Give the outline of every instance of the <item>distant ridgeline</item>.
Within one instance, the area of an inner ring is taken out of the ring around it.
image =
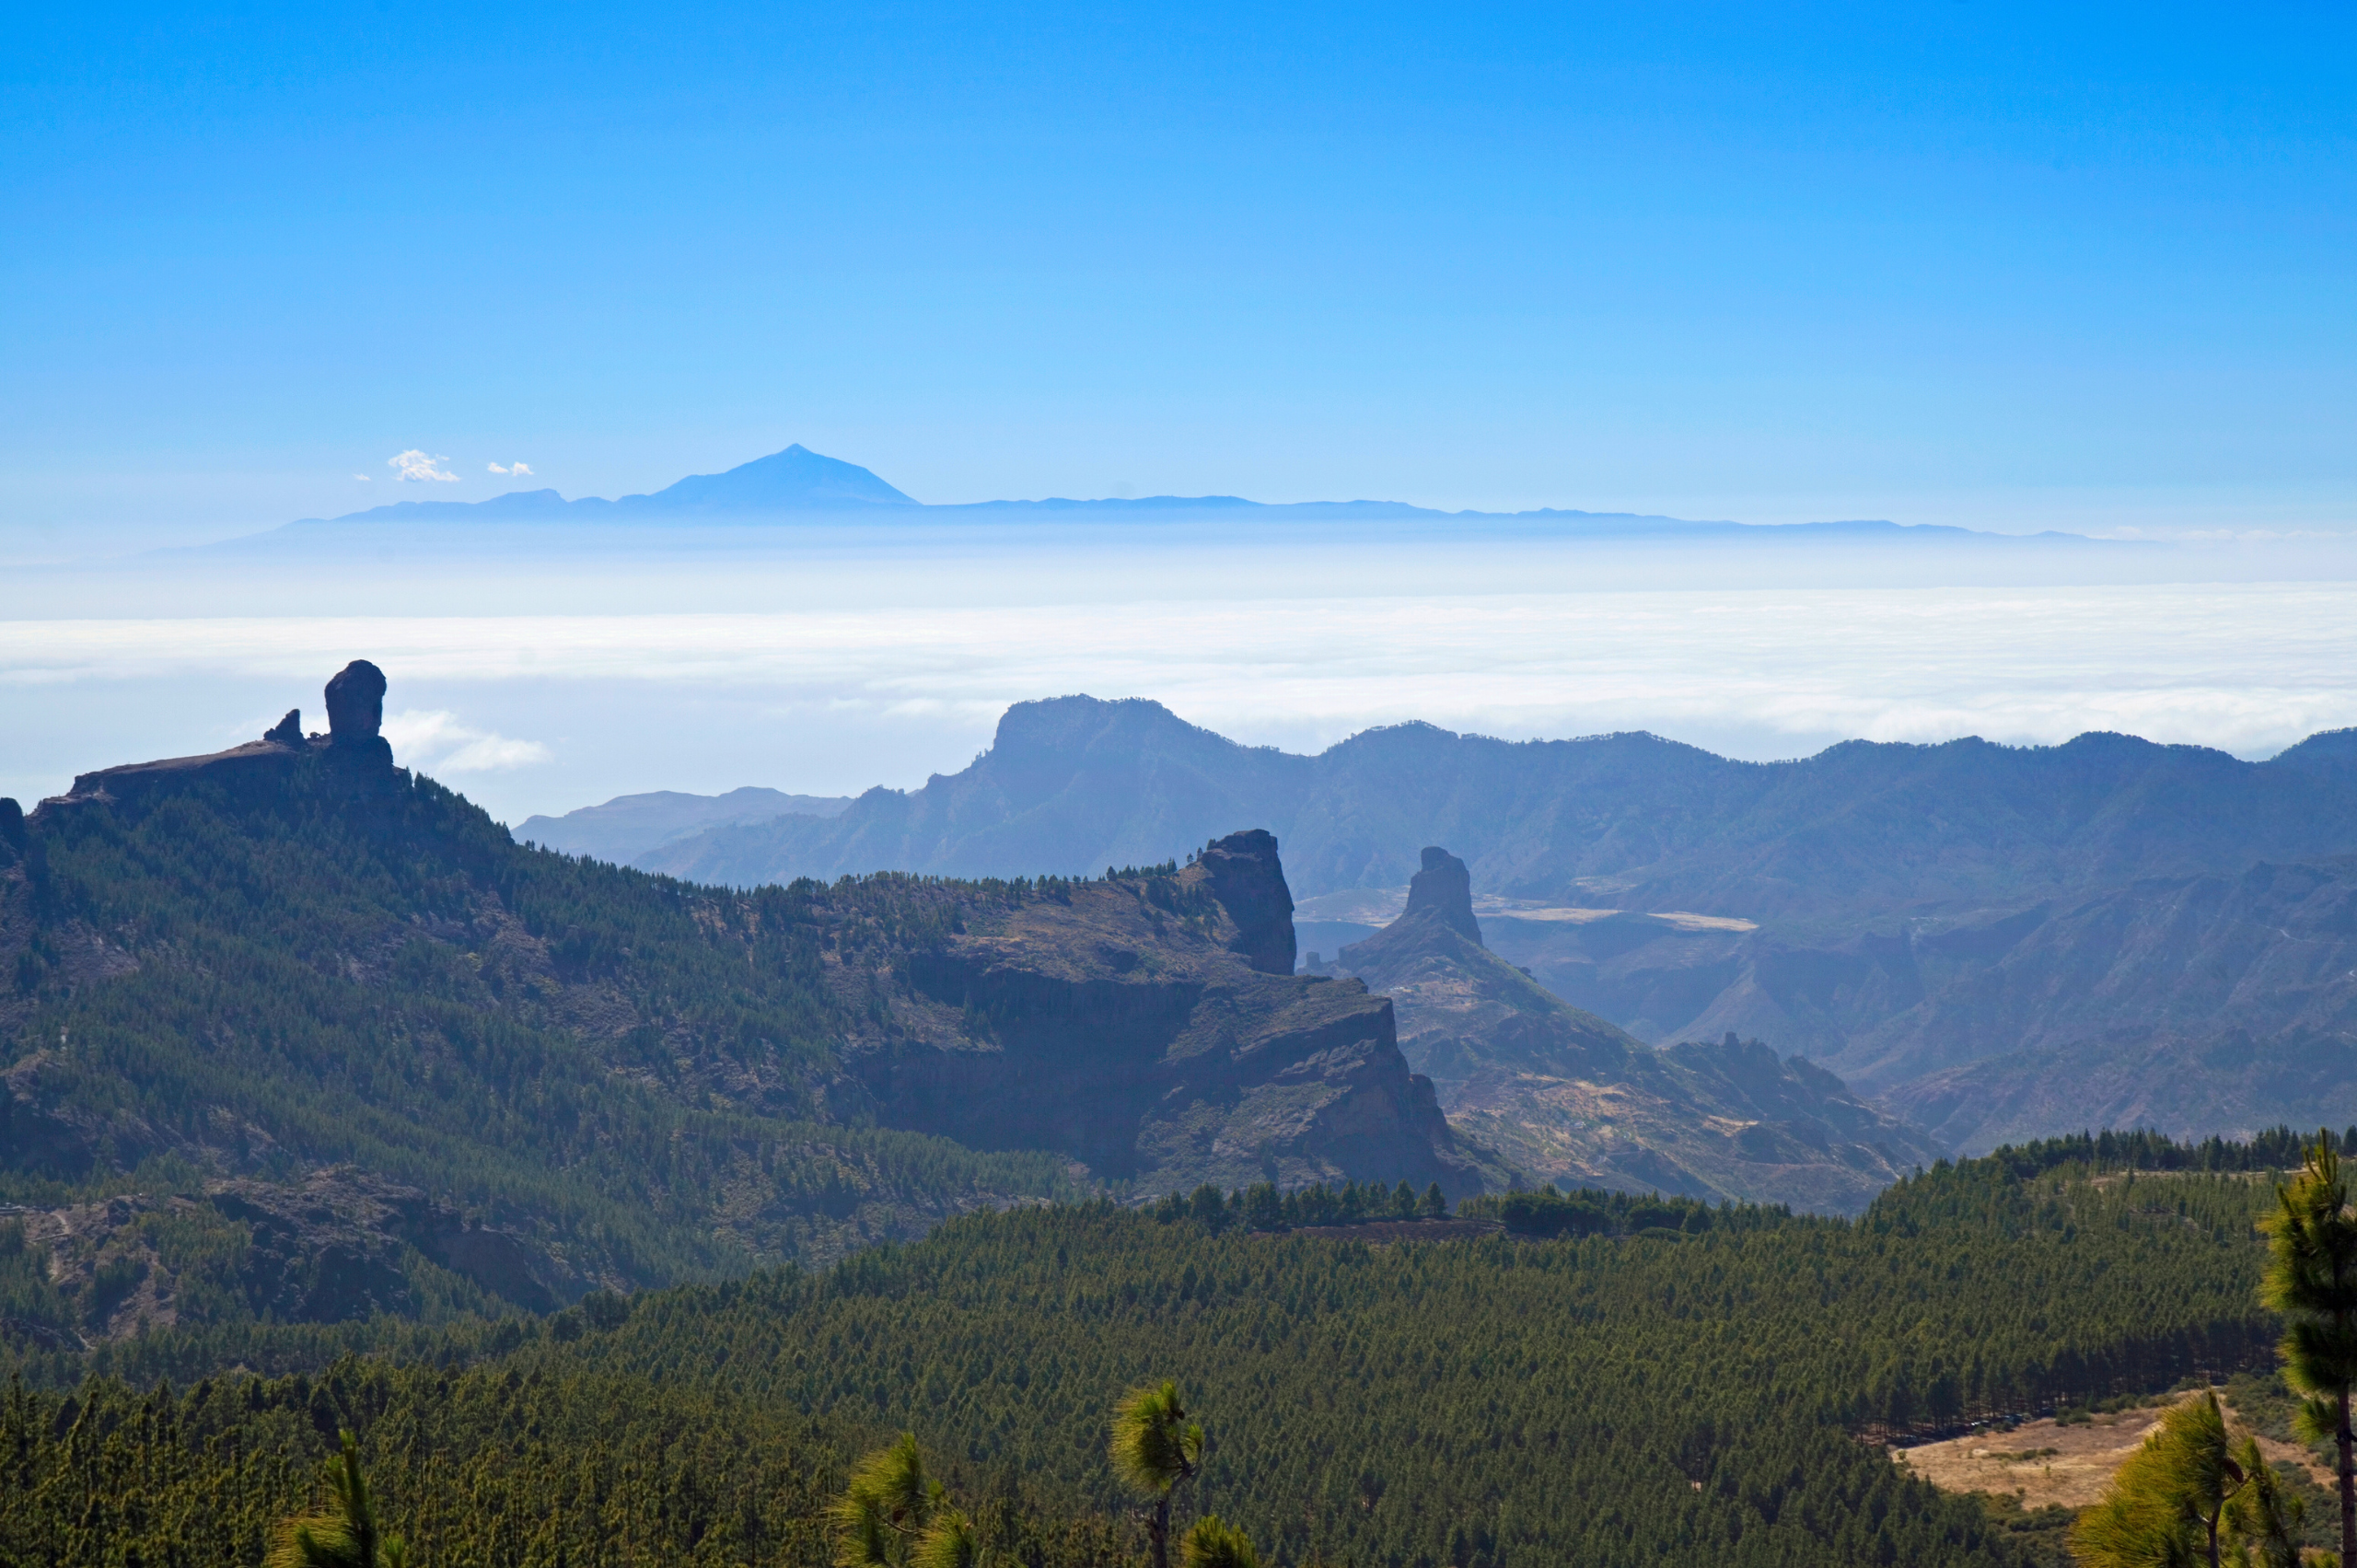
[[[19,1365],[52,1385],[93,1364],[121,1376],[0,1399],[0,1562],[257,1562],[264,1522],[302,1503],[335,1427],[354,1428],[388,1520],[421,1562],[702,1561],[820,1568],[833,1554],[823,1511],[852,1457],[904,1430],[942,1457],[958,1495],[983,1498],[993,1562],[1137,1564],[1143,1543],[1106,1464],[1105,1407],[1143,1379],[1174,1377],[1213,1438],[1194,1505],[1242,1525],[1274,1562],[1545,1568],[1561,1562],[2007,1568],[2026,1562],[2003,1518],[1893,1466],[1880,1438],[2138,1392],[2264,1363],[2280,1328],[2256,1302],[2269,1184],[2250,1176],[2277,1148],[2176,1149],[2131,1136],[2110,1150],[2177,1168],[2093,1174],[2075,1158],[2020,1175],[2001,1159],[1941,1166],[1897,1184],[1859,1221],[1585,1192],[1552,1202],[1615,1214],[1612,1232],[1538,1239],[1456,1219],[1399,1219],[1397,1189],[1355,1188],[1372,1245],[1329,1230],[1255,1228],[1244,1196],[1174,1199],[1159,1217],[1102,1201],[965,1215],[911,1245],[869,1249],[822,1272],[770,1269],[737,1282],[587,1298],[551,1316],[426,1328],[392,1322],[166,1330],[80,1358],[41,1353]]]
[[[2304,1145],[2314,1142],[2316,1135],[2280,1125],[2242,1143],[2214,1136],[2181,1143],[2149,1130],[2066,1135],[2021,1145],[2003,1145],[1980,1160],[1958,1163],[1984,1167],[1995,1167],[2019,1178],[2066,1165],[2083,1165],[2093,1170],[2120,1169],[2223,1172],[2282,1172],[2300,1167]],[[2357,1156],[2357,1126],[2351,1126],[2332,1139],[2342,1157]]]
[[[1071,697],[1014,705],[973,764],[911,791],[871,790],[831,816],[784,815],[680,835],[638,857],[642,867],[735,886],[892,867],[959,876],[1080,868],[1162,855],[1238,821],[1264,824],[1283,840],[1308,947],[1329,958],[1396,916],[1422,846],[1446,845],[1465,865],[1489,952],[1575,1009],[1648,1044],[1756,1039],[1784,1060],[1799,1054],[1953,1148],[1974,1153],[2100,1121],[2198,1135],[2357,1114],[2357,731],[2319,733],[2264,762],[2113,734],[2085,734],[2057,747],[1847,742],[1797,761],[1742,762],[1643,733],[1514,743],[1413,723],[1366,731],[1311,757],[1235,744],[1151,703]],[[1473,1135],[1532,1144],[1527,1096],[1507,1095]]]

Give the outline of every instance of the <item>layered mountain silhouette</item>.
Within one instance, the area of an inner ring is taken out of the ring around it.
[[[1691,912],[1756,923],[1785,935],[1900,917],[1962,925],[1979,914],[2161,876],[2235,875],[2254,862],[2357,852],[2357,763],[2343,736],[2319,736],[2263,764],[2210,749],[2096,733],[2056,747],[2013,748],[1970,738],[1932,746],[1848,742],[1801,761],[1745,763],[1640,732],[1562,741],[1508,742],[1411,724],[1366,731],[1313,757],[1243,746],[1181,720],[1155,702],[1075,697],[1015,704],[1002,719],[992,746],[968,768],[909,792],[875,788],[830,819],[787,819],[697,834],[640,859],[644,866],[701,880],[748,886],[888,868],[960,876],[1073,871],[1180,853],[1228,821],[1265,821],[1285,841],[1288,875],[1300,895],[1402,887],[1420,867],[1411,845],[1446,841],[1461,850],[1477,884],[1503,897],[1597,911]]]
[[[850,797],[795,795],[749,785],[714,796],[667,791],[625,796],[555,817],[532,816],[515,828],[517,839],[564,853],[624,864],[675,842],[714,828],[765,821],[787,815],[835,816],[851,804]]]
[[[1400,1048],[1414,1069],[1431,1077],[1452,1124],[1538,1179],[1713,1199],[1776,1202],[1829,1212],[1855,1212],[1889,1182],[1945,1153],[1918,1129],[1857,1100],[1833,1074],[1729,1034],[1720,1044],[1682,1044],[1659,1051],[1603,1019],[1570,1005],[1483,945],[1467,865],[1440,847],[1426,847],[1401,915],[1369,939],[1344,948],[1326,972],[1353,976],[1395,1001]]]
[[[1515,513],[1448,512],[1381,499],[1269,504],[1229,495],[1016,499],[932,505],[918,502],[865,468],[795,446],[715,474],[690,476],[656,492],[617,498],[565,497],[553,489],[514,492],[479,502],[403,501],[327,520],[309,519],[230,544],[250,547],[258,541],[316,544],[359,534],[372,539],[397,526],[476,530],[557,524],[586,525],[588,538],[611,526],[795,524],[823,519],[866,525],[924,522],[972,526],[1097,522],[1134,525],[1170,523],[1335,522],[1498,526],[1513,531],[1602,539],[1821,541],[1854,546],[1880,542],[1959,546],[1983,552],[2065,549],[2093,554],[2134,553],[2143,547],[2057,533],[2014,537],[1939,525],[1903,525],[1870,519],[1768,526],[1545,507]]]
[[[798,444],[718,474],[689,476],[656,493],[612,498],[585,497],[568,500],[554,489],[513,492],[481,502],[406,501],[343,516],[336,522],[361,524],[415,522],[531,522],[595,523],[760,517],[780,514],[866,513],[878,508],[911,508],[919,504],[865,468],[811,452]]]
[[[2328,859],[2357,853],[2357,733],[2322,733],[2264,762],[2103,733],[2050,747],[1846,743],[1795,762],[1741,763],[1641,733],[1515,744],[1413,724],[1366,732],[1311,758],[1237,745],[1146,702],[1069,698],[1016,705],[976,763],[911,792],[872,790],[832,819],[785,819],[691,835],[640,859],[648,869],[746,886],[894,867],[970,877],[1042,865],[1072,870],[1172,854],[1224,821],[1266,821],[1282,836],[1313,947],[1329,953],[1381,923],[1354,912],[1396,897],[1421,867],[1400,846],[1445,842],[1461,853],[1492,911],[1481,917],[1487,946],[1574,1006],[1655,1044],[1736,1036],[1809,1059],[1874,1096],[1978,1062],[2135,1030],[2127,1051],[2164,1038],[2340,1028],[2302,971],[2296,919],[2230,890],[2271,866],[2337,879]],[[2238,1132],[2306,1116],[2297,1097],[2253,1089],[2214,1102],[2254,1107],[2255,1121],[2173,1121],[2176,1131]],[[2079,1129],[2059,1098],[2003,1122],[2005,1137]],[[1935,1124],[1968,1149],[2000,1134],[1945,1111]],[[2222,990],[2196,976],[2248,976]]]

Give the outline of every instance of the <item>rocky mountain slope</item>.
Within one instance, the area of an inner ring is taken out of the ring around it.
[[[2153,1129],[2178,1137],[2233,1135],[2234,1130],[2357,1124],[2357,1040],[2346,1031],[2315,1032],[2297,1028],[2264,1037],[2239,1028],[2202,1035],[2133,1030],[2096,1036],[2049,1050],[2011,1053],[1913,1080],[1883,1096],[1883,1104],[1935,1130],[1960,1150],[1976,1154],[2069,1130]]]
[[[232,751],[88,773],[29,817],[0,805],[0,1202],[14,1206],[17,1245],[47,1248],[52,1280],[72,1283],[69,1322],[35,1313],[50,1332],[109,1333],[137,1309],[226,1321],[309,1301],[329,1315],[474,1302],[517,1307],[842,1252],[968,1210],[1102,1189],[1148,1195],[1204,1181],[1414,1180],[1469,1193],[1503,1176],[1457,1140],[1396,1048],[1391,1005],[1353,983],[1295,976],[1289,892],[1268,833],[1232,834],[1179,865],[1090,881],[963,883],[900,877],[733,895],[523,847],[459,796],[396,768],[378,732],[383,678],[358,664],[330,686],[330,732],[306,736],[296,716]],[[284,1215],[310,1215],[312,1247],[284,1242]]]
[[[1426,848],[1401,915],[1368,940],[1345,947],[1328,972],[1353,975],[1396,1002],[1401,1049],[1411,1065],[1432,1076],[1452,1124],[1538,1178],[1711,1198],[1779,1202],[1827,1212],[1853,1212],[1906,1170],[1935,1161],[1945,1151],[1918,1129],[1857,1100],[1833,1074],[1730,1034],[1721,1042],[1655,1050],[1599,1017],[1570,1005],[1484,946],[1466,864],[1441,848]]]
[[[1971,1152],[2011,1136],[2044,1136],[2098,1124],[2068,1086],[2103,1051],[2118,1051],[2119,1071],[2162,1044],[2241,1037],[2256,1041],[2350,1040],[2357,1029],[2357,944],[2351,939],[2357,863],[2340,857],[2302,864],[2258,863],[2235,875],[2152,878],[2085,896],[2044,900],[1977,920],[1877,923],[1840,942],[1805,946],[1768,930],[1727,929],[1627,912],[1576,922],[1508,912],[1487,920],[1492,944],[1566,998],[1656,1039],[1674,1030],[1737,1030],[1795,1046]],[[2192,1083],[2179,1093],[2158,1082],[2109,1103],[2105,1115],[2144,1115],[2176,1133],[2243,1135],[2282,1121],[2305,1122],[2315,1086],[2278,1093],[2252,1081]],[[2357,1053],[2328,1051],[2335,1081],[2357,1086]]]

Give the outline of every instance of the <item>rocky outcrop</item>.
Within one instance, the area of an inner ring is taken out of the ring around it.
[[[1237,928],[1228,949],[1242,955],[1255,970],[1288,976],[1295,972],[1297,956],[1292,918],[1294,904],[1280,862],[1278,842],[1268,830],[1256,829],[1232,833],[1207,845],[1197,859],[1213,893]]]
[[[1422,918],[1434,921],[1476,944],[1482,943],[1482,934],[1472,907],[1470,875],[1465,863],[1442,847],[1427,847],[1422,850],[1421,870],[1411,878],[1404,918],[1412,921]]]
[[[411,1307],[407,1248],[509,1304],[538,1312],[576,1298],[597,1283],[517,1234],[482,1225],[421,1191],[346,1166],[316,1171],[298,1185],[242,1179],[209,1184],[206,1198],[217,1213],[248,1225],[250,1237],[245,1275],[255,1309],[286,1321],[333,1321],[379,1311],[407,1314]]]
[[[327,683],[324,693],[331,740],[342,744],[362,745],[377,739],[381,726],[383,700],[389,684],[381,670],[371,662],[361,658],[351,662]]]
[[[399,781],[389,746],[379,735],[386,679],[373,663],[355,659],[329,682],[326,691],[331,734],[306,738],[301,733],[299,710],[292,710],[261,739],[215,753],[120,765],[76,776],[67,796],[42,803],[41,809],[66,809],[90,802],[141,808],[165,795],[200,784],[225,788],[233,797],[258,800],[283,787],[294,771],[307,766],[324,767],[339,794],[382,794]]]
[[[1062,885],[1001,911],[972,908],[962,932],[901,960],[906,988],[874,1030],[852,1040],[847,1056],[887,1122],[985,1148],[1055,1148],[1144,1196],[1199,1185],[1406,1179],[1464,1195],[1495,1183],[1504,1172],[1451,1133],[1429,1080],[1411,1072],[1398,1047],[1391,1004],[1355,982],[1291,975],[1290,903],[1271,837],[1260,832],[1229,835],[1179,872]],[[839,984],[872,993],[872,974],[845,970]]]
[[[485,1227],[417,1190],[345,1166],[317,1170],[297,1183],[243,1179],[208,1181],[200,1193],[132,1193],[54,1208],[0,1208],[0,1222],[47,1259],[47,1277],[73,1310],[67,1321],[12,1323],[18,1335],[54,1350],[218,1318],[225,1292],[256,1318],[282,1322],[337,1322],[379,1315],[417,1317],[427,1279],[437,1268],[459,1276],[499,1304],[538,1311],[553,1310],[598,1285],[550,1249],[509,1231]]]
[[[1539,1179],[1723,1199],[1776,1202],[1824,1212],[1854,1212],[1889,1181],[1942,1153],[1930,1138],[1852,1097],[1838,1078],[1796,1057],[1785,1060],[1754,1040],[1655,1050],[1601,1018],[1572,1006],[1480,944],[1465,864],[1440,848],[1426,849],[1404,913],[1375,936],[1343,949],[1336,969],[1396,999],[1402,1050],[1411,1065],[1433,1077],[1452,1126]]]

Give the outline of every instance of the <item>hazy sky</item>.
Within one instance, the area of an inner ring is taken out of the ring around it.
[[[1,74],[0,553],[35,540],[94,550],[228,533],[409,495],[463,500],[543,482],[572,494],[642,491],[799,442],[865,464],[922,499],[1170,492],[1632,509],[1766,520],[1865,515],[2010,528],[2305,529],[2357,522],[2357,25],[2346,6],[2038,7],[1941,2],[1917,6],[1174,7],[47,6],[15,11]],[[397,480],[403,452],[457,479]]]
[[[2262,754],[2357,711],[2357,21],[2346,6],[2040,8],[1940,1],[1912,7],[1485,7],[397,6],[25,8],[0,62],[0,793],[36,798],[89,767],[248,739],[355,655],[385,665],[400,753],[515,819],[643,788],[851,790],[963,766],[1010,702],[1076,691],[1151,698],[1238,738],[1311,749],[1368,725],[1411,718],[1519,737],[1640,726],[1743,756],[1794,755],[1851,736],[2046,741],[2104,727]],[[2171,540],[1984,559],[1721,545],[1633,552],[1322,530],[784,545],[738,564],[686,548],[628,562],[579,541],[507,560],[430,559],[397,539],[272,567],[257,553],[37,570],[406,499],[468,500],[544,483],[574,495],[644,492],[795,443],[863,464],[922,500],[1202,493],[1635,511],[1761,522],[1860,517]]]

